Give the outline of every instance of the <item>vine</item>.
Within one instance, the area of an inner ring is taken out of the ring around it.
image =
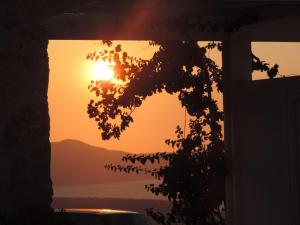
[[[132,114],[136,108],[141,106],[144,100],[154,94],[164,91],[170,94],[177,94],[182,106],[186,108],[187,112],[191,117],[189,121],[189,133],[185,135],[181,127],[177,126],[176,131],[176,140],[167,139],[165,143],[173,148],[175,152],[162,152],[145,155],[126,155],[122,160],[130,164],[126,166],[107,164],[106,168],[113,171],[147,173],[162,182],[158,185],[150,184],[145,187],[155,195],[166,196],[172,205],[171,212],[164,214],[148,208],[148,214],[160,224],[164,225],[184,223],[188,225],[205,224],[221,225],[225,224],[225,180],[226,172],[224,142],[222,133],[223,113],[219,108],[213,91],[223,93],[223,72],[214,61],[207,56],[207,51],[216,48],[221,51],[222,44],[213,42],[201,47],[197,41],[170,41],[150,42],[149,45],[158,45],[159,49],[150,60],[138,59],[130,56],[118,45],[113,48],[111,41],[103,41],[111,48],[102,52],[88,54],[87,59],[95,61],[99,60],[114,61],[115,82],[92,81],[88,89],[95,94],[97,100],[91,100],[88,105],[88,111],[89,117],[95,120],[101,133],[102,139],[107,140],[111,138],[120,138],[121,133],[128,128],[133,121]],[[272,79],[278,72],[278,65],[271,67],[253,54],[252,66],[254,70],[266,71]],[[154,169],[147,169],[143,166],[147,163],[160,162],[167,161],[164,165]]]

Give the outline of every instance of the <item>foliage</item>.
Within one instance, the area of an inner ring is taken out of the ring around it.
[[[269,78],[272,79],[276,76],[277,76],[279,72],[278,70],[279,66],[280,65],[276,64],[270,68],[269,64],[263,61],[262,61],[256,56],[252,53],[252,70],[256,70],[262,72],[266,72]]]
[[[164,90],[170,94],[177,94],[181,103],[186,109],[191,118],[189,122],[189,133],[185,136],[183,130],[178,126],[176,130],[177,138],[173,140],[166,140],[166,144],[172,146],[175,151],[171,153],[158,153],[140,156],[134,155],[128,155],[122,159],[132,164],[127,166],[107,165],[108,169],[130,172],[146,172],[161,180],[161,184],[157,186],[147,185],[148,190],[157,195],[166,196],[172,204],[171,212],[165,215],[150,209],[149,214],[161,224],[183,223],[188,224],[224,224],[223,211],[221,207],[224,203],[225,190],[224,185],[225,174],[224,149],[221,124],[223,120],[223,114],[219,109],[213,93],[214,85],[218,92],[222,92],[222,70],[206,55],[207,49],[221,48],[220,44],[212,43],[202,47],[195,41],[169,41],[165,42],[150,42],[150,45],[158,45],[159,49],[150,60],[138,59],[131,57],[118,46],[114,49],[88,55],[88,59],[114,61],[117,82],[103,82],[98,81],[92,82],[88,89],[95,94],[98,100],[91,100],[88,106],[88,115],[96,120],[103,139],[119,138],[122,132],[133,122],[132,113],[146,98]],[[141,166],[132,166],[139,163],[141,164],[159,162],[166,159],[168,164],[157,169],[146,170]]]
[[[140,106],[145,99],[164,90],[168,93],[177,95],[182,105],[191,117],[189,124],[189,131],[187,135],[178,125],[175,132],[178,137],[174,140],[166,140],[166,144],[175,149],[172,153],[161,152],[145,155],[126,155],[122,160],[130,164],[126,166],[108,164],[106,168],[115,171],[142,173],[148,173],[162,182],[157,186],[152,184],[145,186],[148,190],[157,195],[166,196],[172,204],[171,211],[165,215],[152,209],[148,209],[148,213],[160,224],[176,224],[180,223],[189,224],[225,224],[225,177],[226,173],[224,143],[222,133],[223,112],[218,108],[215,91],[223,93],[223,76],[222,69],[218,67],[214,61],[207,56],[207,51],[216,48],[221,51],[223,45],[219,43],[211,43],[201,47],[197,41],[168,41],[166,42],[150,42],[150,45],[158,45],[159,49],[150,60],[138,59],[130,56],[118,45],[113,49],[97,53],[90,53],[87,58],[94,61],[103,60],[116,63],[114,69],[116,76],[116,80],[111,82],[92,81],[89,87],[90,91],[95,93],[97,100],[91,100],[88,106],[89,117],[95,119],[101,132],[102,139],[119,138],[121,134],[133,121],[132,114],[136,108]],[[278,74],[278,64],[272,67],[252,54],[252,66],[254,70],[266,71],[271,79]],[[169,162],[155,169],[147,169],[143,167],[146,163],[160,162],[163,160]],[[108,46],[112,46],[112,42],[104,41]]]

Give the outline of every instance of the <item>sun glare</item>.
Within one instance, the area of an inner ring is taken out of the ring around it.
[[[110,63],[103,61],[101,61],[96,63],[93,69],[93,76],[94,80],[99,80],[108,81],[114,78],[113,66],[109,64]]]

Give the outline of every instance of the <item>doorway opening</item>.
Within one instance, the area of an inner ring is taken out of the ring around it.
[[[48,97],[50,118],[50,138],[52,149],[52,159],[51,170],[54,193],[54,207],[73,208],[107,208],[138,211],[145,213],[145,209],[154,207],[161,212],[167,212],[171,206],[165,197],[157,196],[146,190],[144,185],[153,183],[158,185],[159,181],[155,180],[151,176],[120,173],[114,173],[105,169],[105,164],[122,164],[121,157],[129,153],[136,154],[173,151],[174,150],[165,144],[165,139],[176,139],[174,131],[177,125],[188,128],[189,117],[180,102],[176,93],[171,95],[164,92],[156,94],[146,99],[141,106],[134,111],[134,123],[124,132],[119,140],[114,139],[107,141],[102,140],[96,123],[87,116],[87,105],[94,96],[88,89],[90,81],[94,79],[95,63],[86,59],[87,55],[96,51],[102,51],[106,48],[101,41],[93,40],[87,41],[57,40],[49,42],[48,48],[50,69]],[[149,41],[114,41],[114,45],[121,44],[123,50],[134,57],[148,59],[157,51],[157,47],[149,45]],[[221,52],[215,49],[206,51],[207,56],[211,58],[221,67]],[[223,111],[223,96],[214,88],[213,94],[218,103],[218,107]],[[199,42],[200,46],[207,45],[207,42]]]

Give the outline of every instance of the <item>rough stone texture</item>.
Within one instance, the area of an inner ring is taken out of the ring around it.
[[[49,71],[47,50],[48,40],[43,29],[40,25],[45,18],[63,12],[69,7],[75,7],[79,4],[89,2],[90,0],[20,0],[1,0],[0,5],[0,215],[5,214],[18,224],[23,224],[26,216],[30,220],[38,214],[51,212],[51,205],[53,192],[50,174],[50,162],[49,119],[47,97]]]
[[[24,18],[18,17],[0,7],[0,201],[1,199],[0,209],[1,213],[11,214],[32,212],[33,211],[49,211],[52,198],[52,185],[50,175],[50,157],[49,124],[48,105],[47,100],[48,78],[49,71],[47,50],[48,40],[43,34],[43,30],[39,27],[32,24],[24,23]]]

